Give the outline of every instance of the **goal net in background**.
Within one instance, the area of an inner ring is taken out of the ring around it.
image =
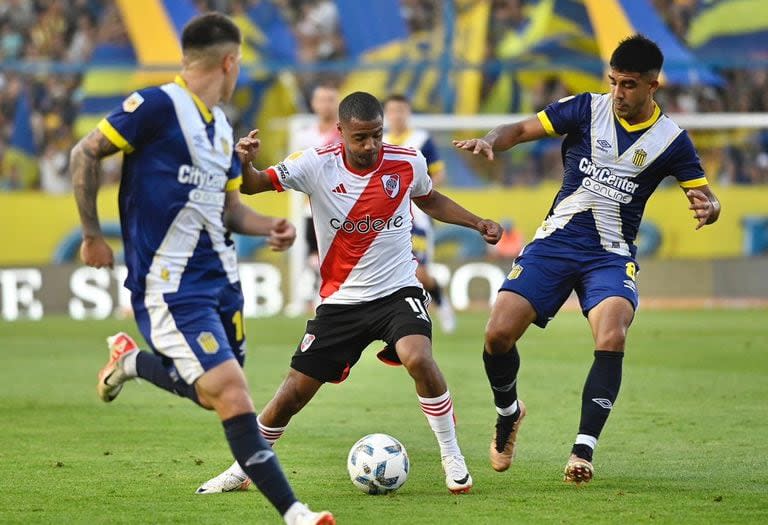
[[[756,233],[747,231],[751,221],[760,226],[761,217],[768,215],[768,114],[744,113],[706,113],[702,114],[671,114],[672,119],[689,132],[700,155],[707,177],[725,204],[726,211],[717,227],[694,236],[685,200],[672,178],[668,178],[650,201],[638,241],[641,260],[693,260],[691,268],[724,258],[742,258],[750,253],[749,242],[760,245],[760,227]],[[446,166],[447,182],[440,189],[476,213],[498,220],[506,227],[517,229],[525,241],[529,240],[548,210],[562,179],[561,138],[552,138],[521,145],[498,155],[496,161],[490,162],[452,148],[451,139],[481,136],[497,125],[511,123],[529,117],[521,114],[464,116],[452,114],[412,116],[412,127],[429,131]],[[436,224],[437,247],[432,271],[446,288],[455,307],[461,311],[474,300],[492,300],[511,263],[489,252],[476,234],[458,227]],[[297,315],[305,311],[313,276],[306,264],[307,254],[304,229],[305,197],[297,192],[290,192],[292,218],[299,240],[289,253],[289,299],[285,313]],[[288,120],[289,138],[314,119],[312,115],[297,115]],[[730,295],[756,290],[747,278],[747,284],[733,288]],[[468,290],[472,280],[488,281],[473,293]],[[705,289],[710,297],[720,294],[715,283]],[[289,140],[289,151],[296,150]]]

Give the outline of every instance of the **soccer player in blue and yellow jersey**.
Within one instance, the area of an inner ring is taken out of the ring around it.
[[[534,118],[492,129],[484,138],[454,141],[454,146],[494,159],[494,151],[504,151],[520,143],[563,134],[564,181],[547,216],[534,238],[517,258],[501,288],[486,327],[483,357],[498,414],[495,434],[490,445],[490,462],[496,471],[505,471],[513,461],[518,432],[527,409],[517,397],[516,384],[520,360],[516,343],[532,323],[544,328],[574,289],[592,330],[595,344],[594,361],[583,388],[580,425],[563,477],[567,482],[582,483],[593,479],[592,459],[594,448],[620,389],[626,335],[638,304],[636,249],[634,243],[647,200],[665,176],[673,175],[687,196],[699,229],[718,220],[720,204],[710,189],[695,150],[686,132],[660,111],[653,99],[664,57],[656,44],[639,34],[622,41],[611,55],[610,68],[611,93],[568,96],[548,106]]]
[[[243,356],[242,301],[235,250],[228,232],[267,236],[274,249],[286,249],[295,239],[295,228],[286,221],[260,215],[240,202],[241,163],[234,150],[233,130],[218,103],[230,100],[239,74],[241,35],[236,25],[224,15],[211,12],[189,21],[182,34],[183,69],[174,82],[134,92],[71,151],[71,169],[83,232],[81,255],[86,265],[111,268],[114,255],[102,235],[96,210],[100,159],[122,149],[124,160],[119,195],[120,216],[128,275],[125,285],[130,289],[137,325],[154,353],[141,352],[127,333],[109,337],[111,356],[99,374],[97,392],[103,401],[113,401],[127,380],[138,376],[217,412],[234,457],[289,525],[309,523],[335,523],[329,512],[314,513],[296,499],[269,444],[261,436],[246,379],[241,367]]]

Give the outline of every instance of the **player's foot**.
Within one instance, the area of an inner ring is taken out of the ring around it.
[[[401,366],[402,363],[394,348],[388,345],[381,350],[376,354],[377,358],[384,363],[391,366]]]
[[[446,476],[445,481],[450,492],[454,494],[463,494],[469,492],[473,485],[473,479],[468,471],[463,455],[450,455],[442,458],[442,465]]]
[[[199,495],[215,494],[243,490],[247,490],[252,481],[245,475],[241,475],[232,471],[232,466],[219,475],[205,482],[194,492]]]
[[[98,372],[97,393],[100,399],[105,402],[111,402],[116,398],[122,389],[125,382],[133,377],[126,375],[123,365],[126,356],[134,352],[138,351],[138,346],[134,340],[128,335],[122,332],[116,334],[107,338],[108,348],[110,352],[108,363]]]
[[[332,513],[327,511],[313,512],[303,503],[295,502],[285,515],[284,519],[287,525],[335,525],[336,521]]]
[[[590,482],[594,474],[594,468],[591,462],[579,457],[572,453],[564,470],[564,482],[573,483],[578,485],[582,483],[586,483]]]
[[[442,332],[446,334],[452,334],[456,328],[456,322],[455,313],[449,299],[445,296],[438,306],[437,306]]]
[[[519,414],[516,420],[512,420],[512,416],[498,416],[496,426],[495,434],[491,441],[489,455],[492,468],[499,472],[507,470],[510,466],[516,454],[516,443],[520,426],[527,412],[524,403],[518,399]]]

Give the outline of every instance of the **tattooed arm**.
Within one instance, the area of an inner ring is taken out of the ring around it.
[[[75,197],[80,217],[83,238],[80,251],[81,257],[84,263],[97,268],[113,266],[114,260],[112,251],[102,234],[97,211],[97,195],[100,184],[100,159],[115,153],[119,150],[102,132],[96,129],[78,142],[71,152],[70,157],[70,167]]]

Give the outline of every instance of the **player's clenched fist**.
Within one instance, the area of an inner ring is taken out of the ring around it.
[[[269,233],[268,242],[273,251],[283,251],[291,247],[296,237],[296,230],[294,225],[285,219],[275,219],[274,223]]]
[[[479,222],[477,227],[483,238],[488,243],[494,245],[500,240],[503,229],[499,224],[492,220],[484,219]]]

